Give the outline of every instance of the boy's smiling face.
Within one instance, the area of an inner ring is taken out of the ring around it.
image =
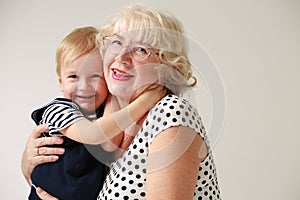
[[[108,92],[105,80],[104,81],[103,72],[102,59],[99,51],[95,50],[88,54],[82,56],[78,58],[72,62],[62,66],[60,74],[59,79],[60,88],[63,93],[64,97],[72,100],[78,104],[82,108],[84,112],[89,113],[94,112],[104,101],[107,96]]]

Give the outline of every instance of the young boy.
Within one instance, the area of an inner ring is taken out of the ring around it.
[[[76,29],[64,38],[57,49],[56,56],[56,70],[61,91],[65,98],[57,98],[48,104],[36,110],[32,113],[32,117],[36,124],[48,124],[49,131],[43,135],[47,137],[54,136],[64,136],[64,142],[62,146],[65,148],[65,154],[61,156],[57,162],[41,164],[34,169],[31,176],[32,185],[29,200],[39,199],[35,191],[36,186],[41,187],[58,198],[63,200],[96,199],[101,187],[106,175],[106,168],[104,164],[98,161],[107,155],[100,146],[95,144],[101,144],[106,148],[112,151],[116,149],[120,143],[122,138],[119,133],[135,121],[142,117],[160,99],[154,90],[146,92],[132,103],[121,110],[111,114],[108,114],[101,118],[104,111],[104,102],[108,94],[107,87],[103,75],[102,59],[96,41],[97,30],[92,27],[85,27]],[[93,157],[89,152],[93,152]],[[83,143],[90,144],[85,146]]]

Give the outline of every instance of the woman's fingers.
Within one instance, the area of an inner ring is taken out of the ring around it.
[[[39,187],[37,187],[36,190],[37,195],[43,200],[59,200],[59,199],[52,196],[45,191]]]
[[[40,137],[42,138],[38,138],[37,137],[35,146],[38,147],[42,147],[46,145],[50,145],[61,144],[63,143],[63,139],[60,137]],[[39,154],[41,154],[40,148],[39,150]]]
[[[31,155],[28,154],[29,163],[35,167],[36,166],[43,163],[48,162],[53,162],[57,160],[58,159],[58,155],[60,155],[64,154],[64,148],[54,147],[48,147],[44,145],[48,145],[61,144],[63,141],[63,139],[59,137],[44,137],[40,138],[34,139],[34,148],[29,147],[28,149],[31,149]]]
[[[64,149],[63,148],[53,147],[47,147],[46,145],[62,144],[63,143],[63,139],[59,137],[43,137],[39,138],[30,138],[28,141],[25,151],[26,151],[26,155],[25,155],[28,159],[32,159],[39,156],[46,155],[59,155],[64,153]]]
[[[54,162],[54,161],[58,160],[59,157],[55,155],[47,156],[41,155],[43,156],[36,156],[29,159],[29,164],[33,166],[31,167],[34,168],[38,165],[44,163],[50,162]]]
[[[41,147],[37,148],[39,149],[38,151],[39,155],[59,155],[64,154],[64,148],[54,147]]]
[[[31,137],[34,138],[39,138],[43,132],[49,131],[48,130],[48,128],[47,124],[45,124],[37,126],[33,129]]]
[[[30,177],[33,170],[37,165],[44,163],[54,162],[59,159],[58,155],[64,154],[64,148],[54,147],[49,147],[49,146],[57,144],[62,144],[63,142],[63,138],[59,137],[40,137],[42,133],[48,131],[48,126],[46,125],[39,125],[34,128],[31,134],[28,139],[24,152],[23,151],[21,166],[22,172],[28,183],[31,185],[31,181]]]
[[[59,137],[40,137],[40,136],[43,132],[48,130],[48,129],[47,125],[41,125],[35,127],[27,142],[22,158],[22,164],[21,162],[22,169],[24,176],[29,180],[29,184],[30,182],[29,178],[32,171],[37,165],[48,162],[53,162],[57,160],[58,160],[58,155],[64,154],[64,148],[52,147],[48,147],[48,145],[50,146],[56,144],[62,144],[63,142],[63,138]]]

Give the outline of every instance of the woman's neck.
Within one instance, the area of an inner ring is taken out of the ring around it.
[[[113,97],[112,100],[116,102],[120,109],[121,109],[127,106],[134,101],[135,98],[126,98],[114,96],[111,97]]]

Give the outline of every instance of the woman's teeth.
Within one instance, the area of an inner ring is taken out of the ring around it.
[[[121,72],[117,70],[114,69],[112,70],[115,75],[118,76],[128,78],[133,77],[133,75],[127,73]]]

